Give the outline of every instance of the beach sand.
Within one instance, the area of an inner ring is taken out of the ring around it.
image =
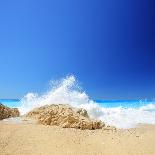
[[[95,130],[86,130],[72,129],[66,128],[66,129],[54,126],[46,126],[30,122],[25,119],[25,123],[12,123],[8,122],[0,121],[0,155],[155,155],[155,125],[141,125],[136,128],[123,130],[124,129],[114,130],[105,130],[101,129]]]

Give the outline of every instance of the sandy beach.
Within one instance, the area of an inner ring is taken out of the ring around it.
[[[155,155],[155,125],[141,125],[136,128],[130,129],[104,130],[106,129],[90,130],[86,130],[72,129],[66,128],[66,129],[54,126],[49,126],[37,124],[33,122],[26,120],[25,123],[12,123],[8,122],[0,121],[0,155],[60,155]]]

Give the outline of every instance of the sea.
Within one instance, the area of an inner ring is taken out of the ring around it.
[[[50,82],[50,85],[48,90],[47,91],[40,94],[36,93],[30,92],[26,94],[20,99],[0,99],[0,103],[1,103],[9,107],[16,108],[18,108],[21,114],[25,114],[34,108],[39,107],[44,105],[57,104],[68,104],[72,106],[73,107],[86,109],[90,117],[94,119],[98,119],[104,122],[108,125],[110,125],[114,126],[118,128],[131,128],[135,127],[140,124],[155,124],[155,99],[149,99],[127,100],[97,100],[93,99],[80,87],[78,82],[74,76],[70,75],[60,80]]]

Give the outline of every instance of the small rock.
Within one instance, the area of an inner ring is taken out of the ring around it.
[[[4,105],[0,103],[0,120],[7,118],[14,117],[19,117],[20,114],[18,109],[16,108],[10,108],[6,106],[4,106]]]

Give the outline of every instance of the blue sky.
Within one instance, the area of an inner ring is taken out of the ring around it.
[[[0,2],[0,98],[20,98],[26,93],[32,91],[37,92],[41,92],[48,88],[48,82],[53,79],[61,78],[69,74],[74,74],[81,83],[82,86],[92,98],[103,99],[126,99],[149,98],[155,97],[155,19],[154,2],[150,0],[116,0],[111,0],[107,1],[101,0],[96,1],[94,0],[43,0],[45,1],[37,0],[13,0],[4,0]]]

